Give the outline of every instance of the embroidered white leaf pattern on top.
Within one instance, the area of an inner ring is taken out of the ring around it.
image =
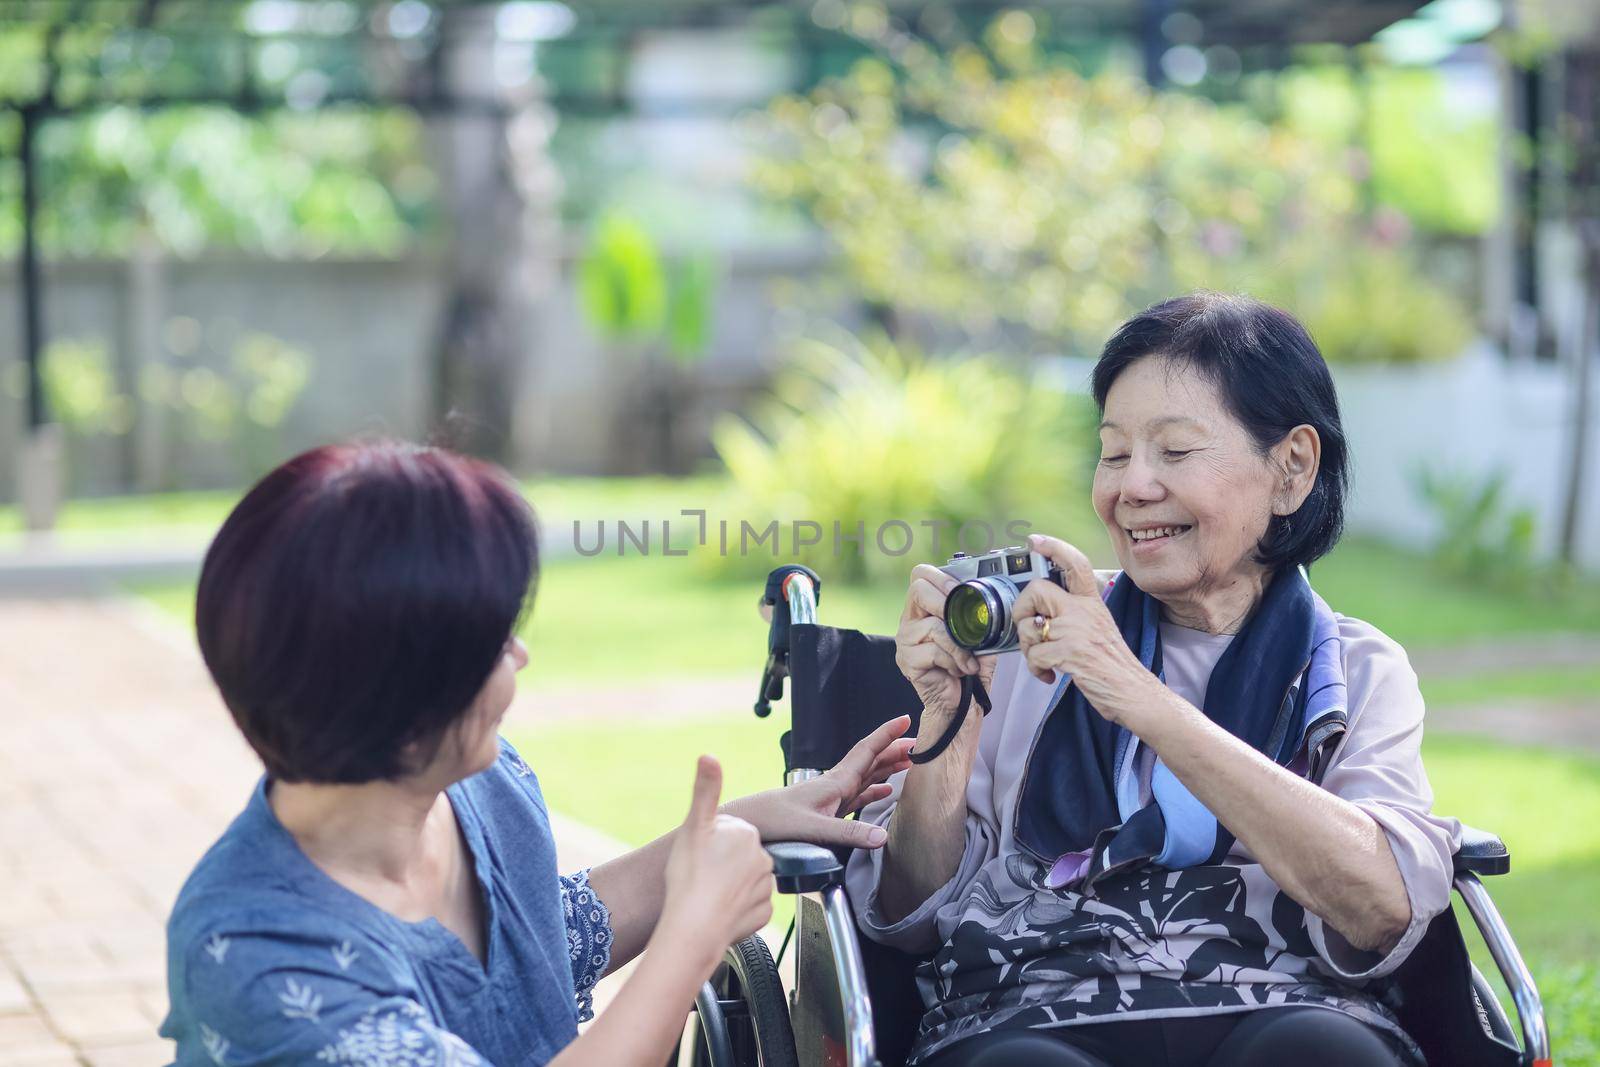
[[[453,1035],[439,1031],[427,1024],[426,1012],[414,1002],[407,1002],[398,1008],[377,1006],[367,1010],[351,1029],[340,1029],[337,1042],[324,1047],[316,1056],[320,1062],[335,1064],[348,1064],[354,1067],[479,1067],[483,1061],[462,1041]]]
[[[444,1033],[439,1036],[444,1056],[441,1067],[479,1067],[483,1061],[465,1042],[453,1034]]]
[[[340,945],[331,947],[330,951],[334,960],[339,967],[341,971],[348,971],[350,967],[360,955],[359,951],[352,948],[351,943],[347,940]]]
[[[215,963],[222,964],[232,941],[214,932],[203,946],[205,952],[212,957]]]
[[[221,1067],[225,1067],[227,1054],[231,1043],[203,1022],[199,1026],[202,1044],[213,1063]]]
[[[303,985],[292,978],[286,980],[286,991],[279,994],[279,999],[286,1005],[282,1012],[286,1018],[300,1018],[318,1023],[322,1002],[321,995],[315,993],[309,985]]]

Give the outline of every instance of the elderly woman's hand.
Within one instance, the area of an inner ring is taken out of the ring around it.
[[[924,706],[923,730],[936,737],[935,729],[959,704],[963,676],[976,675],[986,688],[991,684],[996,664],[995,656],[980,657],[956,644],[945,626],[944,607],[947,595],[958,583],[956,579],[929,564],[920,564],[913,569],[906,603],[896,635],[896,664],[916,690]]]
[[[1067,673],[1100,714],[1116,721],[1119,694],[1151,677],[1126,645],[1101,596],[1094,569],[1086,556],[1077,548],[1057,538],[1031,534],[1030,547],[1049,558],[1062,572],[1068,588],[1037,580],[1023,588],[1012,608],[1020,645],[1030,672],[1046,683],[1055,683],[1058,671]]]

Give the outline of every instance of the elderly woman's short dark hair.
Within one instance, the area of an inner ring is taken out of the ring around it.
[[[195,618],[202,655],[239,727],[274,779],[351,784],[401,777],[433,757],[486,682],[531,600],[538,567],[536,527],[530,507],[499,468],[445,451],[388,441],[324,447],[298,455],[267,475],[235,507],[207,552],[199,585]]]
[[[1333,548],[1343,529],[1344,502],[1348,489],[1348,454],[1334,383],[1325,361],[1305,328],[1290,314],[1249,297],[1201,292],[1156,304],[1123,324],[1108,341],[1093,372],[1092,393],[1102,413],[1111,387],[1123,371],[1140,359],[1154,355],[1193,368],[1216,386],[1228,411],[1244,426],[1262,455],[1302,423],[1315,428],[1321,440],[1320,466],[1313,488],[1296,513],[1273,519],[1258,548],[1258,560],[1268,566],[1309,565]]]

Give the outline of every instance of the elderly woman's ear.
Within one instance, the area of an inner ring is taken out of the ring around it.
[[[1299,509],[1315,485],[1321,457],[1321,440],[1315,428],[1305,423],[1293,428],[1273,450],[1273,459],[1281,475],[1279,490],[1274,499],[1273,515],[1291,515]]]

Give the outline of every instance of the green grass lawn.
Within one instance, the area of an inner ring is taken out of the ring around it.
[[[1600,582],[1573,582],[1557,592],[1530,585],[1516,586],[1475,581],[1441,573],[1424,556],[1365,538],[1346,538],[1336,550],[1312,568],[1312,584],[1336,611],[1368,621],[1408,648],[1439,646],[1506,635],[1600,630]]]
[[[544,565],[533,612],[523,631],[530,649],[531,665],[521,676],[524,684],[536,687],[591,682],[603,684],[657,677],[689,677],[748,672],[753,695],[765,654],[766,626],[757,612],[762,583],[707,577],[690,559],[630,557],[554,559]],[[902,606],[903,590],[897,587],[841,587],[825,587],[821,605],[827,621],[836,625],[892,631]],[[194,588],[187,583],[138,583],[131,587],[175,618],[191,620]]]
[[[599,557],[551,561],[545,571],[527,634],[534,662],[527,676],[532,685],[587,679],[758,671],[764,655],[765,630],[755,611],[761,582],[712,577],[691,558]],[[1504,635],[1600,630],[1600,588],[1553,603],[1536,594],[1475,586],[1432,574],[1425,561],[1391,547],[1351,540],[1316,568],[1315,580],[1323,596],[1341,612],[1371,621],[1407,647],[1418,648]],[[1506,696],[1573,696],[1600,691],[1598,669],[1512,673],[1429,689],[1429,698],[1456,703]],[[903,603],[903,583],[850,586],[828,582],[825,573],[819,615],[828,624],[884,633],[894,632]],[[629,641],[623,650],[615,649],[617,611],[629,620]]]
[[[1490,703],[1503,700],[1520,701],[1538,700],[1553,701],[1600,701],[1600,665],[1595,666],[1506,671],[1492,674],[1440,679],[1421,679],[1421,687],[1430,707],[1443,707]]]
[[[601,556],[550,562],[530,633],[548,647],[534,682],[588,677],[603,660],[606,672],[697,674],[750,668],[749,607],[760,587],[759,580],[714,578],[695,558]],[[1404,645],[1417,648],[1504,635],[1560,631],[1600,631],[1600,582],[1572,583],[1559,592],[1533,587],[1497,585],[1442,575],[1422,556],[1369,540],[1352,537],[1313,569],[1315,586],[1336,609],[1374,623]],[[708,475],[689,478],[545,478],[523,483],[530,500],[549,523],[674,516],[683,508],[707,507],[714,514],[739,514],[725,478]],[[63,508],[59,530],[67,537],[135,536],[181,530],[203,536],[215,528],[239,494],[231,491],[181,493],[71,501]],[[896,623],[904,586],[898,581],[857,588],[828,583],[824,572],[824,621],[889,632]],[[647,636],[620,664],[606,642],[616,634],[614,609],[629,614]],[[147,587],[139,590],[180,615],[187,615],[187,591],[177,587]],[[0,549],[21,530],[16,508],[0,506]],[[565,541],[569,530],[550,528],[546,537]]]
[[[762,582],[713,576],[694,558],[603,555],[549,560],[544,567],[535,606],[526,628],[533,664],[522,678],[532,686],[750,672],[753,683],[764,655],[764,628],[755,610]],[[1480,587],[1432,574],[1424,560],[1386,546],[1352,540],[1316,568],[1318,590],[1339,610],[1374,623],[1409,648],[1446,645],[1465,640],[1542,632],[1600,630],[1600,590],[1586,590],[1555,602],[1530,592]],[[1514,673],[1456,683],[1424,681],[1430,700],[1447,703],[1512,696],[1575,696],[1597,691],[1595,670]],[[878,632],[893,632],[903,603],[904,586],[898,582],[851,586],[826,581],[819,611],[824,622]],[[192,586],[148,583],[134,588],[175,616],[187,619],[192,609]]]
[[[1512,872],[1485,881],[1532,971],[1544,1001],[1558,1064],[1600,1066],[1600,855],[1600,759],[1568,753],[1444,735],[1428,738],[1423,752],[1436,795],[1435,809],[1499,834],[1512,852]],[[1508,1009],[1511,1002],[1462,904],[1455,907],[1477,964],[1496,987]]]
[[[523,490],[540,514],[554,520],[634,519],[646,516],[674,516],[683,508],[714,506],[727,489],[725,479],[708,475],[682,478],[650,477],[624,478],[536,478],[522,482]],[[219,490],[76,499],[65,502],[58,519],[57,532],[68,536],[137,534],[142,531],[183,529],[208,533],[215,530],[241,496],[242,490]],[[0,507],[0,548],[7,537],[22,533],[21,512],[12,504]]]
[[[186,492],[71,500],[64,503],[57,520],[56,532],[65,538],[132,536],[177,530],[194,531],[203,535],[216,529],[241,494],[231,491]],[[17,506],[0,506],[0,547],[23,531],[22,518]]]

